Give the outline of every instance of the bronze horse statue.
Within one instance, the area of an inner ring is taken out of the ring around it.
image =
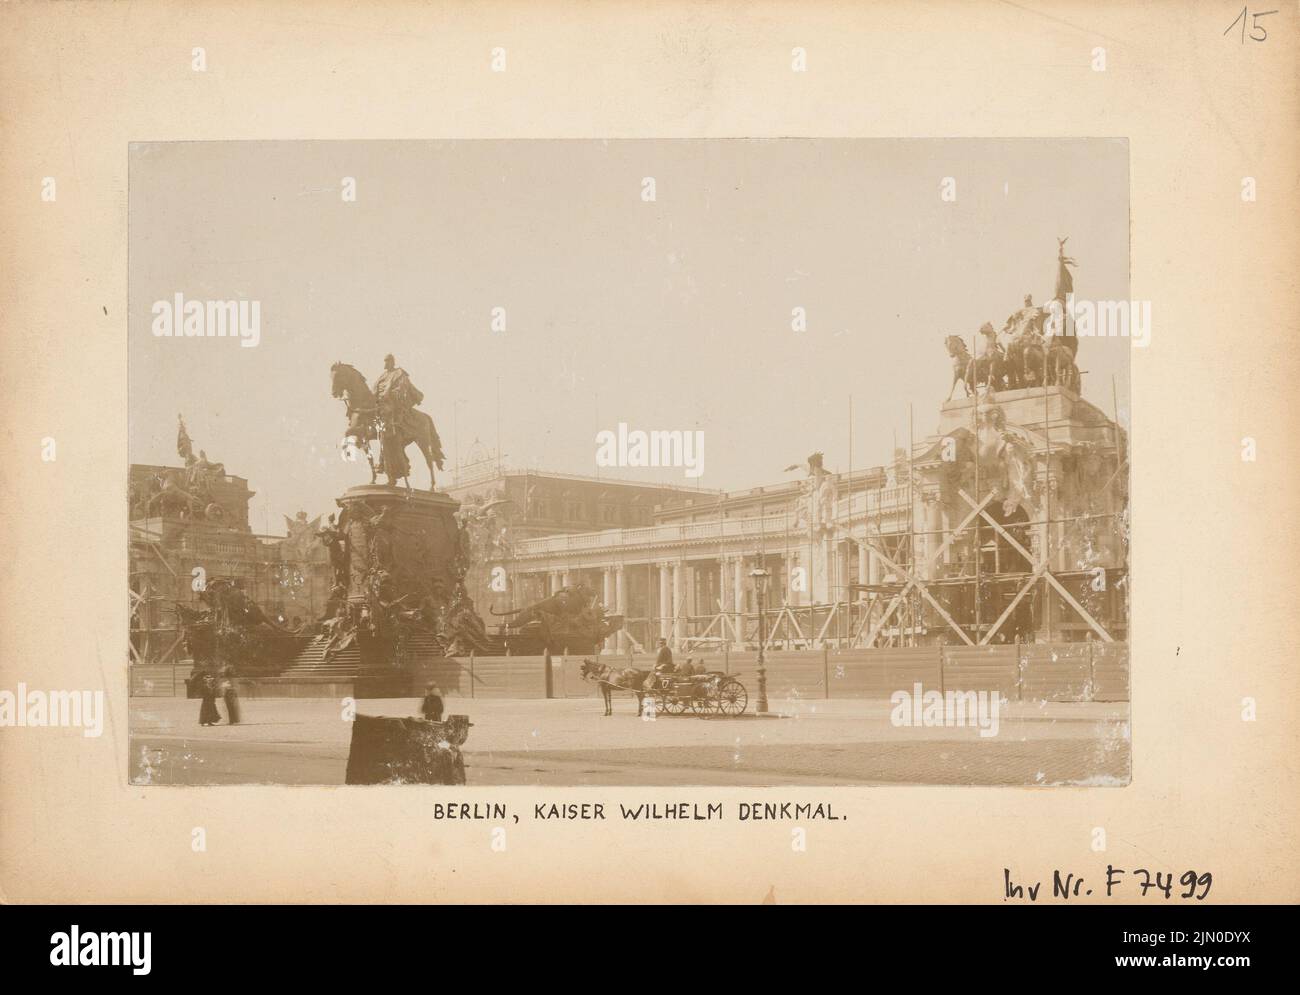
[[[616,669],[589,659],[584,659],[580,671],[583,681],[597,681],[604,700],[605,716],[612,716],[612,694],[615,689],[626,690],[635,695],[638,704],[637,717],[643,715],[645,691],[644,685],[649,672],[631,668]]]
[[[382,452],[378,466],[372,456],[369,443],[380,438],[380,419],[377,400],[362,374],[349,364],[336,361],[331,367],[331,395],[345,401],[348,424],[341,444],[345,449],[350,446],[364,452],[370,467],[372,484],[376,482],[378,472],[382,470],[387,476],[389,485],[396,485],[398,477],[385,463]],[[424,457],[430,473],[430,491],[434,489],[434,466],[442,470],[445,457],[432,419],[428,414],[417,409],[410,409],[409,418],[394,426],[393,449],[401,453],[414,442]],[[410,477],[405,475],[406,485],[410,488]]]
[[[1005,364],[1003,354],[996,340],[996,334],[990,324],[986,324],[979,330],[984,339],[984,347],[978,356],[972,356],[963,338],[954,335],[946,336],[945,346],[953,362],[953,378],[947,400],[951,400],[958,382],[963,384],[968,398],[981,384],[991,392],[1000,389],[1005,375]]]
[[[149,492],[142,502],[147,517],[156,513],[164,517],[176,517],[192,520],[204,519],[219,520],[224,517],[224,508],[211,500],[211,495],[199,480],[200,487],[191,491],[187,470],[170,468],[152,478]]]
[[[1045,309],[1033,305],[1031,295],[1026,295],[1023,308],[1009,316],[999,336],[1004,350],[1007,387],[1013,389],[1042,385],[1046,381],[1045,348],[1043,330],[1047,315]]]
[[[1008,387],[1013,389],[1059,385],[1078,392],[1080,380],[1075,360],[1079,342],[1075,334],[1066,331],[1067,325],[1059,307],[1059,302],[1055,301],[1028,319],[1017,320],[1018,315],[1011,315],[1004,332],[1015,327],[1006,342]]]
[[[1060,385],[1078,394],[1080,383],[1079,371],[1074,359],[1077,340],[1072,336],[1054,336],[1051,341],[1044,361],[1047,385]]]

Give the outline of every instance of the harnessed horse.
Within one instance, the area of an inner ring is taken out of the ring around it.
[[[602,693],[606,716],[612,715],[612,692],[616,689],[629,691],[636,697],[638,705],[637,716],[641,716],[643,712],[645,692],[644,683],[648,675],[647,672],[631,668],[615,669],[605,664],[601,664],[589,659],[584,659],[580,671],[583,681],[596,681]]]

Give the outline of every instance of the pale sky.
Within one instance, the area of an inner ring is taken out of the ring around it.
[[[907,438],[910,402],[918,439],[934,431],[951,376],[944,335],[972,336],[984,320],[1000,327],[1028,291],[1039,304],[1053,296],[1057,237],[1068,236],[1077,296],[1106,301],[1128,298],[1128,148],[1124,139],[781,140],[152,143],[132,146],[130,157],[129,460],[175,464],[176,415],[183,412],[195,446],[251,482],[254,530],[282,531],[282,514],[327,512],[344,488],[370,479],[365,468],[338,457],[345,411],[329,392],[329,367],[336,359],[356,365],[372,383],[390,350],[422,391],[451,463],[477,438],[495,447],[498,421],[507,465],[594,475],[599,429],[704,429],[705,473],[689,481],[680,469],[622,470],[622,478],[734,490],[791,479],[782,469],[820,448],[831,471],[849,468],[848,396],[853,395],[853,467],[879,465]],[[179,292],[192,299],[260,299],[262,341],[253,349],[228,339],[155,338],[150,306]],[[1129,340],[1082,339],[1079,354],[1086,397],[1110,415],[1113,377],[1123,421],[1127,416]],[[808,331],[790,330],[794,307],[806,308]],[[489,328],[494,307],[506,308],[507,332]],[[342,177],[356,178],[356,202],[340,198]],[[939,184],[955,178],[957,202],[942,202]],[[423,464],[413,447],[414,486],[427,486]],[[654,177],[656,200],[642,201],[642,178]]]

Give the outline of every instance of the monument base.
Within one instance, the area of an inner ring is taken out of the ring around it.
[[[385,485],[364,485],[349,488],[338,501],[341,511],[338,530],[341,538],[342,568],[336,568],[336,595],[340,600],[335,631],[343,634],[359,653],[358,675],[405,670],[416,655],[442,652],[437,635],[448,607],[460,591],[466,565],[461,530],[456,517],[460,504],[448,495]]]
[[[1017,426],[1042,434],[1049,432],[1054,443],[1075,443],[1090,442],[1111,447],[1115,443],[1113,423],[1096,407],[1066,387],[1050,386],[1001,391],[986,395],[982,392],[977,401],[981,416],[996,406],[1005,416],[1007,424]],[[947,436],[959,430],[972,430],[976,399],[972,397],[962,397],[943,403],[937,435]]]

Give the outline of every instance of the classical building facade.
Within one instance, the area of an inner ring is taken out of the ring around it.
[[[644,650],[661,637],[684,649],[757,644],[760,634],[773,646],[981,643],[1045,640],[1120,640],[1127,636],[1127,481],[1125,433],[1098,409],[1064,386],[1009,391],[943,404],[936,432],[895,454],[892,463],[853,473],[828,473],[815,453],[802,480],[723,494],[667,496],[657,507],[653,524],[518,539],[500,551],[497,563],[515,590],[543,594],[580,582],[593,586],[628,623],[609,648]]]
[[[606,643],[610,651],[646,650],[663,637],[679,648],[849,646],[1115,640],[1127,638],[1128,508],[1127,438],[1118,425],[1067,386],[1002,391],[942,404],[934,432],[895,452],[890,462],[851,473],[831,473],[813,453],[798,479],[729,492],[500,467],[492,458],[464,468],[444,491],[457,500],[471,546],[466,588],[490,632],[500,613],[536,602],[564,587],[588,584],[626,625]],[[194,603],[196,574],[230,578],[282,625],[320,619],[331,587],[328,553],[316,537],[321,519],[286,518],[287,537],[255,536],[249,524],[249,482],[205,461],[183,467],[132,465],[130,536],[133,659],[160,663],[176,655],[180,640],[170,602]]]
[[[698,503],[708,506],[716,503],[721,493],[693,488],[505,467],[487,455],[461,468],[445,492],[462,503],[460,516],[470,533],[473,565],[465,581],[481,613],[490,624],[493,611],[500,613],[538,601],[557,590],[560,583],[537,571],[522,573],[513,569],[518,545],[532,540],[571,535],[577,536],[650,528],[663,508]]]

